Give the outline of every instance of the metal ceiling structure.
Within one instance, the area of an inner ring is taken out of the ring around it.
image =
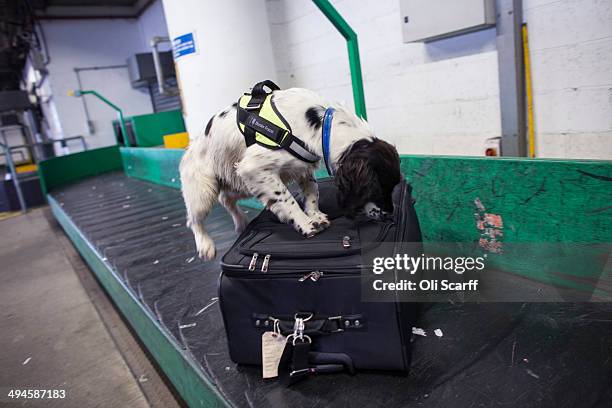
[[[40,49],[44,49],[44,41],[40,35],[40,31],[36,29],[36,19],[28,1],[22,1],[0,0],[0,90],[15,90],[19,89],[22,71],[31,48]]]
[[[44,38],[44,32],[38,21],[48,19],[80,19],[103,18],[137,18],[154,0],[0,0],[0,90],[16,90],[20,88],[23,69],[28,58],[37,69],[43,71],[50,58]]]
[[[35,11],[36,16],[41,19],[70,19],[74,18],[78,19],[95,18],[137,18],[152,2],[152,0],[30,0]]]

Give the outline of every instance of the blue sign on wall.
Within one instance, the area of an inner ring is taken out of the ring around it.
[[[195,53],[196,51],[195,41],[193,33],[188,33],[174,38],[172,42],[173,52],[173,56],[175,60],[181,57],[186,55]]]

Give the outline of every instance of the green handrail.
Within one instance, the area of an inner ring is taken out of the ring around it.
[[[347,41],[347,45],[349,57],[349,62],[355,109],[356,114],[362,118],[367,119],[364,93],[362,75],[360,61],[357,35],[343,18],[328,0],[313,0],[314,3],[328,19]]]
[[[116,111],[124,139],[125,146],[129,147],[131,146],[129,140],[128,133],[127,133],[123,114],[121,109],[96,91],[92,90],[78,90],[69,92],[70,96],[80,97],[83,95],[90,94],[95,96]]]

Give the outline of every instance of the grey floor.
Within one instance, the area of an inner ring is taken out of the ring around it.
[[[0,406],[116,407],[178,406],[177,402],[118,315],[57,224],[49,216],[47,208],[31,210],[28,214],[0,221]],[[65,390],[66,399],[29,400],[8,398],[10,389],[34,389]]]

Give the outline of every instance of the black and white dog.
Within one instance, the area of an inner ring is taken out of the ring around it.
[[[182,191],[187,210],[187,224],[193,232],[199,256],[204,259],[213,259],[216,254],[214,242],[204,229],[203,222],[217,199],[232,216],[237,231],[242,232],[248,220],[235,202],[239,199],[254,196],[283,222],[291,224],[303,237],[310,237],[329,226],[328,217],[318,209],[318,190],[313,174],[318,165],[299,160],[284,149],[272,150],[256,144],[247,147],[236,122],[236,103],[211,118],[203,134],[192,141],[180,164]],[[326,108],[331,106],[336,110],[332,120],[329,161],[336,170],[335,181],[339,189],[339,203],[351,217],[362,211],[373,217],[393,210],[391,196],[393,188],[400,180],[399,154],[392,145],[375,137],[369,124],[338,104],[329,104],[315,92],[299,88],[274,91],[273,96],[276,107],[291,127],[293,134],[300,138],[312,152],[322,157],[322,122]],[[297,182],[305,197],[302,209],[285,186],[292,181]]]

